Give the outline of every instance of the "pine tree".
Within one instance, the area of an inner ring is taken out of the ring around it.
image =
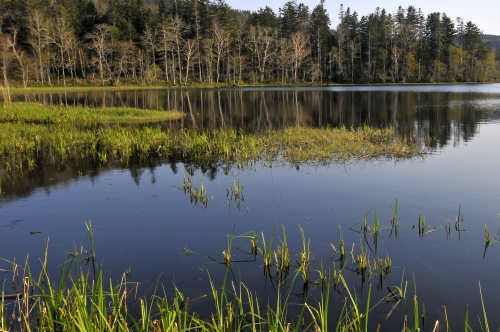
[[[331,46],[330,18],[324,6],[325,0],[320,0],[320,3],[313,10],[310,16],[309,25],[310,44],[312,47],[312,55],[315,60],[317,66],[321,73],[324,73],[324,64],[326,60],[326,55]],[[322,76],[321,74],[320,81],[322,81]]]

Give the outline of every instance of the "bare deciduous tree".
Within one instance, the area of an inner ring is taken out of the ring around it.
[[[132,41],[119,41],[114,44],[115,53],[115,57],[113,65],[113,80],[114,84],[119,84],[122,73],[127,79],[130,74],[135,78],[134,63],[134,57],[137,52],[137,49],[135,45]]]
[[[13,55],[9,45],[10,45],[12,37],[10,34],[2,34],[0,37],[0,50],[1,62],[3,78],[3,86],[4,106],[10,103],[11,100],[10,95],[8,78],[7,74],[9,65],[12,59],[13,59]]]
[[[147,57],[146,68],[152,66],[152,71],[153,75],[156,75],[155,53],[158,48],[158,44],[159,34],[157,28],[146,23],[146,27],[141,38],[142,43],[146,49],[146,53],[150,53],[150,57]],[[153,78],[156,79],[156,77]]]
[[[18,64],[21,71],[23,86],[25,88],[27,87],[28,77],[28,66],[29,58],[26,53],[18,43],[18,35],[20,28],[19,26],[15,26],[11,28],[11,38],[5,38],[6,46],[12,53],[13,58],[15,58]]]
[[[46,49],[49,42],[48,39],[48,22],[46,17],[39,9],[34,9],[29,12],[28,28],[30,32],[29,38],[28,40],[34,51],[35,51],[38,58],[38,67],[37,80],[40,79],[41,83],[44,84],[45,77],[44,72],[44,67],[43,54]]]
[[[207,38],[202,41],[204,53],[203,55],[204,63],[205,61],[207,67],[206,72],[206,76],[209,84],[211,84],[213,80],[213,73],[214,43],[212,38]]]
[[[311,49],[308,46],[308,40],[306,35],[301,31],[291,34],[290,38],[293,48],[293,66],[294,82],[297,82],[297,74],[298,70],[301,66],[305,58],[311,53]]]
[[[74,34],[70,24],[64,16],[60,15],[54,17],[50,22],[49,26],[48,35],[49,40],[58,47],[59,53],[60,68],[61,68],[63,79],[63,85],[66,86],[65,72],[66,66],[66,53],[71,46],[71,42],[74,38]]]
[[[174,30],[172,25],[169,19],[165,19],[159,26],[159,32],[158,36],[160,41],[161,49],[162,54],[163,52],[163,60],[165,80],[167,81],[169,80],[168,67],[168,55],[172,50],[174,42]],[[175,83],[175,72],[174,75],[174,85]]]
[[[257,62],[257,67],[259,71],[260,81],[263,82],[266,71],[266,66],[270,61],[276,54],[279,48],[278,46],[277,29],[269,27],[256,26],[250,26],[248,33],[248,46],[255,58]]]
[[[99,70],[99,74],[103,87],[104,85],[104,70],[107,65],[107,56],[112,52],[111,30],[110,26],[106,24],[98,24],[91,33],[87,34],[86,37],[90,41],[89,48],[95,52],[96,56],[97,63]],[[110,75],[110,73],[107,74]]]
[[[216,83],[219,83],[220,73],[221,60],[227,52],[227,47],[229,43],[229,39],[230,35],[228,31],[221,26],[218,22],[214,22],[213,29],[213,37],[214,49],[216,56]]]
[[[186,72],[184,82],[185,85],[187,85],[191,59],[196,56],[197,51],[198,47],[196,40],[191,39],[187,39],[184,45],[184,53],[186,61]]]
[[[182,81],[182,74],[181,53],[182,45],[184,41],[184,35],[188,32],[189,28],[185,23],[179,16],[175,16],[175,18],[170,22],[172,23],[173,39],[177,55],[177,61],[178,65],[179,77],[180,81]],[[174,78],[174,86],[175,84],[175,76]],[[174,69],[174,76],[175,74],[175,66]],[[173,60],[175,62],[174,57]]]

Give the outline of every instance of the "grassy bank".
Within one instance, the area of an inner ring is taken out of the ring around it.
[[[48,106],[26,103],[18,103],[0,110],[0,154],[3,166],[7,169],[23,169],[36,167],[40,159],[54,163],[63,163],[69,160],[77,162],[83,158],[105,163],[112,159],[127,163],[133,158],[147,159],[152,156],[178,157],[184,160],[205,164],[216,163],[235,163],[241,167],[258,162],[318,163],[343,162],[358,158],[368,159],[375,158],[408,158],[425,153],[425,148],[422,142],[402,140],[396,136],[393,128],[375,129],[367,126],[356,129],[338,128],[310,128],[294,127],[258,135],[241,132],[233,129],[204,132],[181,128],[178,124],[167,126],[183,116],[181,112],[173,111],[156,111],[121,108],[102,108],[98,109],[78,107]]]
[[[125,84],[116,86],[108,85],[103,86],[98,83],[91,85],[87,84],[60,86],[55,85],[51,86],[42,86],[30,85],[25,88],[19,87],[22,85],[21,82],[14,83],[9,89],[10,93],[16,93],[21,94],[29,92],[68,92],[72,91],[113,90],[141,90],[164,89],[207,89],[230,88],[253,88],[260,87],[264,88],[283,87],[289,87],[293,88],[302,87],[309,87],[356,86],[408,86],[431,85],[454,85],[477,84],[486,84],[499,83],[498,82],[436,82],[404,83],[381,83],[361,84],[339,83],[332,82],[324,83],[314,82],[316,83],[303,83],[259,82],[254,84],[248,83],[233,84],[219,83],[211,83],[213,84],[191,82],[186,85],[176,84],[178,85],[167,84],[145,85],[141,85]]]

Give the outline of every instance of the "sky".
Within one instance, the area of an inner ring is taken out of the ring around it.
[[[338,21],[337,17],[340,4],[344,5],[345,10],[348,6],[352,11],[356,11],[360,17],[373,12],[377,6],[385,10],[389,13],[395,13],[400,5],[405,8],[411,5],[417,8],[421,8],[425,16],[433,12],[438,12],[445,13],[451,18],[462,17],[465,22],[471,21],[475,24],[486,34],[500,35],[500,0],[477,0],[473,1],[467,0],[374,0],[376,1],[364,0],[345,1],[341,0],[325,0],[325,6],[330,16],[333,28],[337,25]],[[226,0],[226,3],[235,9],[255,11],[262,7],[269,6],[277,13],[279,8],[289,0]],[[297,0],[297,3],[304,3],[311,11],[321,1],[317,0]]]

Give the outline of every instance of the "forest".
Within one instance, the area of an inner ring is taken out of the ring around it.
[[[486,82],[499,80],[500,53],[491,41],[483,41],[480,29],[475,23],[436,12],[425,14],[414,6],[406,8],[399,7],[392,13],[378,7],[371,13],[361,17],[357,12],[341,5],[337,14],[339,23],[333,27],[323,0],[313,8],[293,0],[284,3],[278,13],[268,7],[252,12],[232,8],[222,0],[157,0],[153,3],[142,0],[0,0],[0,62],[3,88],[12,85],[20,87],[38,86],[137,85],[187,85],[300,84],[324,84],[421,83],[444,82]]]

